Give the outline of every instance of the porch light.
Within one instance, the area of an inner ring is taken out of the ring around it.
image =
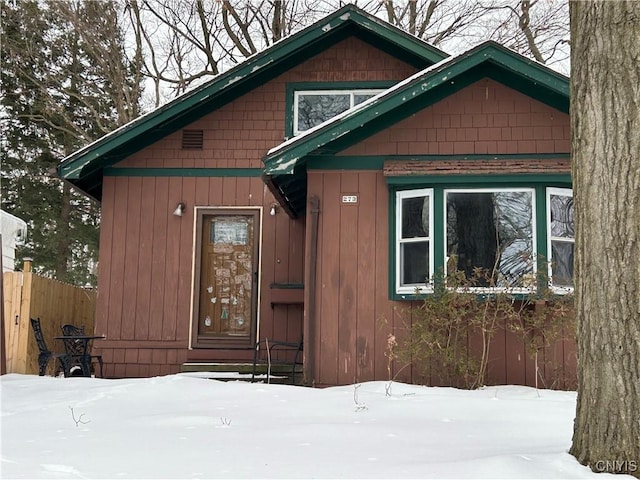
[[[174,211],[173,210],[173,215],[180,217],[182,217],[184,213],[186,206],[183,202],[179,202],[176,207]]]
[[[279,208],[278,204],[274,203],[271,206],[269,213],[271,216],[275,216],[278,212]]]

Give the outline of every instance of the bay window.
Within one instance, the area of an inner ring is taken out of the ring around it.
[[[568,293],[573,287],[574,226],[572,190],[568,188],[548,187],[544,185],[509,187],[502,186],[482,188],[448,188],[440,183],[429,188],[407,189],[400,187],[394,192],[392,226],[395,237],[391,245],[395,279],[391,293],[399,298],[410,298],[414,295],[433,291],[434,274],[457,275],[473,281],[473,291],[486,292],[494,290],[522,293],[535,291],[538,283],[538,266],[548,263],[549,285],[555,293]]]

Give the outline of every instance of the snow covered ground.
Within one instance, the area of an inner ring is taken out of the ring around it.
[[[503,386],[467,391],[448,388],[430,388],[396,383],[374,382],[353,386],[317,389],[236,381],[223,382],[186,374],[152,378],[121,380],[43,377],[12,374],[1,376],[1,478],[127,479],[258,478],[536,478],[546,479],[603,478],[580,465],[567,453],[571,441],[576,393]]]

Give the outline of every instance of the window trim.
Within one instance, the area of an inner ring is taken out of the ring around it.
[[[355,106],[354,96],[358,94],[375,96],[385,90],[383,89],[359,89],[341,89],[319,90],[298,90],[294,91],[293,106],[292,135],[296,136],[306,131],[307,130],[298,130],[299,102],[300,96],[305,95],[322,95],[329,96],[333,95],[337,96],[342,95],[349,95],[349,105],[348,110]]]
[[[395,286],[394,293],[397,295],[412,295],[429,293],[433,293],[434,263],[434,239],[435,235],[434,226],[434,188],[419,188],[421,189],[399,190],[395,192],[395,233],[394,237],[395,259]],[[429,237],[421,237],[418,241],[422,241],[426,238],[429,244],[429,272],[428,277],[429,281],[423,285],[417,284],[402,285],[401,282],[401,243],[415,243],[416,241],[410,241],[401,242],[402,231],[402,200],[408,198],[424,197],[422,196],[429,196]]]
[[[423,299],[428,292],[425,287],[424,293],[399,293],[396,288],[399,283],[397,261],[397,233],[396,229],[397,217],[397,193],[415,191],[421,189],[433,189],[433,227],[432,242],[433,260],[431,264],[435,273],[445,269],[444,258],[446,235],[444,228],[444,216],[447,208],[444,202],[444,190],[476,190],[475,186],[492,190],[503,188],[507,190],[524,189],[534,191],[534,212],[536,224],[534,234],[535,272],[546,272],[547,268],[543,263],[547,263],[548,255],[548,232],[550,227],[547,216],[548,202],[547,188],[562,191],[573,191],[570,174],[540,174],[534,175],[496,174],[494,175],[457,175],[427,176],[423,175],[409,176],[391,176],[386,178],[388,189],[388,227],[388,291],[389,299],[394,301],[415,300]],[[537,275],[536,286],[523,293],[513,293],[517,296],[528,295],[539,291],[546,286],[539,284],[539,275]],[[573,290],[557,289],[553,293],[571,293]],[[433,280],[438,282],[437,273]],[[492,293],[485,290],[481,294]]]
[[[457,187],[443,188],[442,192],[443,198],[443,221],[442,225],[443,245],[442,257],[445,270],[449,260],[447,249],[447,193],[484,193],[507,192],[531,192],[531,228],[532,260],[533,278],[537,278],[537,261],[535,260],[539,254],[537,246],[537,236],[538,222],[536,204],[536,188],[533,186],[497,186],[495,187],[481,187],[477,188],[461,187]],[[470,292],[477,293],[507,292],[517,294],[523,294],[530,293],[536,290],[536,285],[534,280],[532,287],[523,287],[519,288],[505,287],[473,287],[466,290]]]
[[[294,136],[294,123],[297,119],[297,114],[294,120],[294,114],[296,110],[294,103],[294,97],[297,92],[328,91],[347,91],[376,90],[383,91],[395,85],[398,81],[381,80],[383,81],[355,81],[333,82],[288,82],[286,86],[284,140],[288,140]]]
[[[553,285],[552,265],[553,261],[552,252],[552,241],[557,241],[571,243],[575,246],[575,233],[572,239],[568,240],[564,237],[553,237],[551,233],[551,203],[550,199],[552,195],[569,197],[573,198],[573,188],[547,187],[545,199],[546,205],[547,246],[548,258],[547,264],[548,285],[552,292],[559,294],[570,294],[574,292],[575,284],[574,287],[559,286]]]

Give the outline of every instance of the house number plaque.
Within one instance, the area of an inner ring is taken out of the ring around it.
[[[358,195],[355,195],[352,194],[348,195],[342,195],[342,203],[345,204],[357,204],[358,202]]]

